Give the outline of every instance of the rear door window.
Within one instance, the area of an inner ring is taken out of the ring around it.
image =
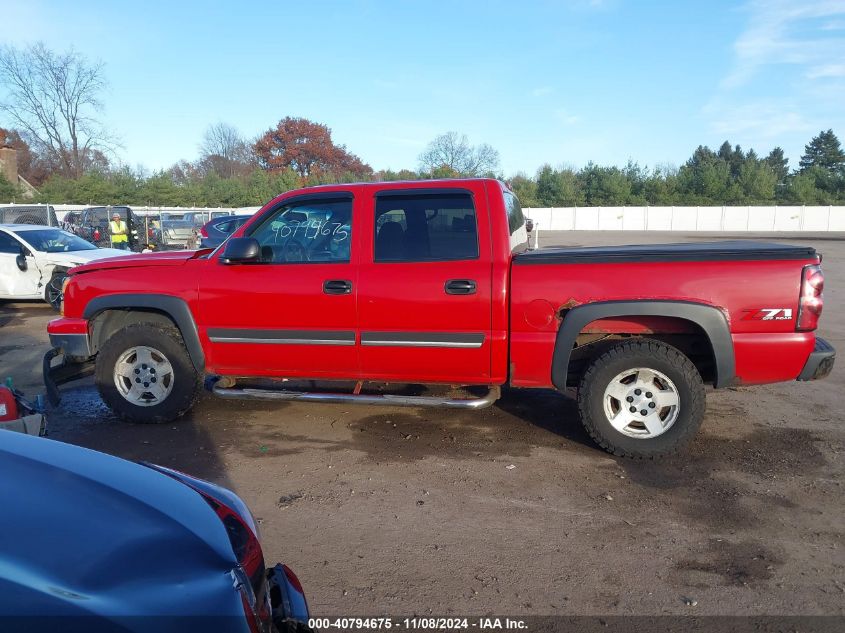
[[[421,192],[404,195],[381,195],[376,198],[375,217],[375,237],[374,260],[378,262],[418,262],[478,259],[479,255],[476,214],[471,195],[463,192],[430,194]]]

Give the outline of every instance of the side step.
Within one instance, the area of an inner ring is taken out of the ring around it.
[[[454,399],[441,397],[409,396],[387,394],[379,395],[311,392],[250,388],[227,388],[215,384],[212,389],[213,393],[221,398],[286,401],[300,401],[334,403],[350,403],[412,407],[430,407],[460,409],[483,409],[491,406],[502,395],[499,386],[492,386],[482,398]]]

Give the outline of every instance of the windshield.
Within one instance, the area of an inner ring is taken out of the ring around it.
[[[15,233],[37,251],[51,253],[92,250],[96,250],[97,247],[74,235],[65,231],[57,229],[46,229],[42,230],[37,230],[15,231]]]

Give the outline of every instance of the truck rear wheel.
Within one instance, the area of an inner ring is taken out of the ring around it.
[[[95,370],[95,380],[102,398],[117,415],[126,421],[144,423],[165,423],[182,416],[193,406],[200,392],[201,377],[194,367],[178,329],[157,323],[137,323],[119,330],[106,341],[97,355]]]
[[[582,422],[590,435],[602,448],[615,455],[634,458],[655,458],[677,451],[690,442],[697,432],[703,420],[706,402],[702,380],[696,368],[686,356],[670,345],[654,340],[638,339],[618,343],[593,360],[581,380],[578,392],[578,406]]]

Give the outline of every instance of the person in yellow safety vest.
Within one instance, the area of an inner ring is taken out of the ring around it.
[[[111,243],[112,247],[119,249],[126,250],[129,248],[128,241],[128,232],[126,223],[122,221],[119,213],[115,212],[112,217],[112,220],[109,224]]]

